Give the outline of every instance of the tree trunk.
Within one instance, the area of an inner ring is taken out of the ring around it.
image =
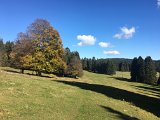
[[[21,73],[24,74],[24,69],[21,69]]]
[[[41,76],[42,75],[40,71],[38,71],[38,76]]]

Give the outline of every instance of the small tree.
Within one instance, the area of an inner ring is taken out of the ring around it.
[[[70,63],[68,65],[67,71],[66,72],[67,76],[73,77],[76,78],[77,77],[81,77],[83,75],[83,71],[81,61],[79,55],[79,53],[77,52],[72,52],[71,54]]]

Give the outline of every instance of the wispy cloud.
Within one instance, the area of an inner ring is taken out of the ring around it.
[[[114,38],[119,39],[128,39],[132,38],[134,34],[136,31],[135,27],[127,28],[128,27],[123,27],[120,29],[121,31],[113,36]]]
[[[80,42],[76,45],[80,46],[93,45],[95,44],[96,40],[96,38],[94,36],[90,35],[77,35],[77,39],[81,41],[82,42]]]
[[[106,42],[99,42],[99,46],[103,48],[105,48],[109,47],[110,43]]]
[[[157,0],[157,5],[159,9],[160,7],[160,0]]]
[[[104,51],[103,53],[107,55],[119,55],[120,53],[120,52],[115,50],[113,51]]]

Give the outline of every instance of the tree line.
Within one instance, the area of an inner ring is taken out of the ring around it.
[[[84,58],[81,60],[82,62],[83,69],[88,71],[97,73],[104,74],[112,75],[116,73],[116,71],[120,71],[125,72],[130,71],[131,67],[131,64],[132,60],[130,59],[119,58],[105,59],[96,59],[94,56],[92,59],[86,58]]]
[[[82,63],[83,69],[88,71],[103,74],[112,75],[116,73],[116,71],[129,72],[131,72],[131,81],[138,82],[140,82],[150,84],[160,84],[160,76],[158,80],[157,77],[157,73],[158,71],[160,75],[160,61],[153,61],[151,57],[150,56],[145,58],[145,61],[141,56],[137,58],[136,57],[132,60],[133,59],[116,58],[108,59],[96,59],[95,57],[91,58],[85,58],[81,59]]]
[[[3,66],[8,66],[16,68],[21,70],[22,73],[24,73],[24,70],[29,70],[36,71],[37,76],[38,74],[40,77],[42,73],[50,73],[55,74],[61,76],[66,76],[73,77],[82,76],[83,74],[82,66],[79,54],[77,51],[73,52],[70,51],[69,48],[64,49],[63,47],[62,40],[57,30],[55,30],[47,20],[41,19],[36,19],[32,24],[28,26],[26,32],[22,32],[18,33],[16,40],[13,42],[9,42],[3,43],[3,41],[1,38],[0,42],[0,65]]]

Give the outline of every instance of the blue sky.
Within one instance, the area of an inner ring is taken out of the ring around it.
[[[136,56],[141,56],[143,57],[150,56],[154,59],[160,59],[160,46],[159,48],[160,40],[160,0],[0,0],[0,37],[5,40],[15,40],[18,32],[25,32],[26,28],[37,18],[42,18],[48,20],[59,32],[63,41],[64,47],[69,47],[72,51],[77,50],[80,54],[81,57],[91,57],[95,56],[97,58],[132,58]]]

